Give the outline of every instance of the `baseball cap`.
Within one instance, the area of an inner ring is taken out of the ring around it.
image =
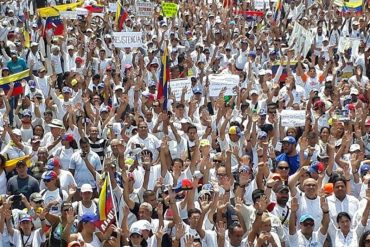
[[[83,59],[80,57],[76,57],[75,62],[78,63],[83,63]]]
[[[44,200],[41,194],[37,192],[35,192],[31,194],[29,198],[30,201],[37,202],[44,201]]]
[[[363,176],[367,174],[370,170],[370,164],[366,163],[362,165],[360,169],[360,174]]]
[[[354,95],[358,95],[359,93],[358,89],[357,89],[353,87],[352,87],[350,91],[351,96],[353,94]]]
[[[57,176],[56,172],[52,171],[48,171],[44,173],[42,177],[42,179],[53,180],[51,179],[56,179],[57,177]]]
[[[258,139],[262,139],[267,138],[267,133],[264,131],[259,131],[258,134]]]
[[[139,228],[135,227],[131,227],[130,232],[130,236],[134,234],[137,234],[141,236],[142,234],[141,235],[141,230]]]
[[[9,71],[9,68],[5,66],[3,67],[2,68],[3,72],[5,70]]]
[[[140,230],[140,231],[145,230],[150,230],[148,231],[152,230],[152,227],[149,221],[147,220],[139,220],[135,222],[131,225],[131,228],[136,228]]]
[[[81,187],[81,191],[82,193],[87,192],[93,192],[92,186],[89,184],[83,184]]]
[[[193,188],[192,181],[189,179],[184,179],[180,181],[179,181],[177,185],[174,189],[175,192],[177,193],[184,190],[192,190]]]
[[[308,214],[305,214],[301,216],[299,221],[301,222],[299,223],[302,223],[308,220],[310,220],[314,221],[314,220],[313,216],[312,216]]]
[[[72,89],[70,87],[66,87],[66,86],[62,88],[62,93],[72,93]]]
[[[266,110],[264,109],[260,109],[259,114],[260,116],[264,116],[267,115]]]
[[[86,213],[81,216],[81,220],[80,221],[84,223],[95,223],[98,219],[97,220],[97,215],[95,214],[90,213]]]
[[[284,190],[289,192],[289,187],[286,185],[282,184],[278,186],[276,191],[279,192],[285,191]]]
[[[323,172],[325,167],[324,168],[324,164],[321,162],[315,161],[313,162],[312,162],[308,170],[311,173],[317,173],[319,174]]]
[[[254,89],[252,89],[249,94],[249,96],[252,96],[254,94],[259,95],[258,91]]]
[[[243,165],[239,167],[239,173],[249,173],[250,171],[250,169],[248,165]]]
[[[202,189],[203,192],[204,190],[212,192],[214,189],[213,185],[209,183],[205,184],[203,184]]]
[[[33,80],[29,80],[28,82],[29,86],[31,89],[36,88],[36,82]]]
[[[64,134],[62,138],[63,141],[67,141],[70,142],[74,140],[74,138],[72,134]]]
[[[72,81],[71,79],[71,85],[74,86],[78,84],[78,80],[77,79],[73,79]]]
[[[27,116],[31,117],[32,116],[32,112],[28,109],[26,109],[22,112],[22,116]]]
[[[229,128],[229,134],[232,135],[236,135],[241,136],[242,134],[241,129],[237,126],[233,126]]]
[[[31,139],[31,143],[34,143],[32,144],[37,143],[41,142],[41,138],[38,136],[33,136]]]
[[[296,144],[296,141],[294,137],[290,136],[286,136],[282,141],[283,143],[286,142],[290,144]]]
[[[193,88],[193,94],[202,94],[202,89],[200,87],[197,87]]]
[[[349,152],[351,152],[360,151],[361,149],[359,144],[352,144],[350,147]]]
[[[22,214],[19,219],[19,222],[30,221],[32,222],[32,217],[30,215],[26,214]]]
[[[323,188],[325,193],[328,194],[332,194],[333,192],[333,183],[328,183],[324,184]]]
[[[18,136],[21,136],[22,134],[21,130],[19,129],[13,129],[12,133],[13,131],[13,135],[14,134]]]
[[[48,170],[52,170],[56,167],[60,167],[60,163],[58,159],[56,158],[52,158],[48,160],[47,163],[47,168]]]

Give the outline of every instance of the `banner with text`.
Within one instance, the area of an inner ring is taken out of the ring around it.
[[[120,48],[131,48],[142,47],[143,45],[143,36],[142,32],[113,32],[113,43],[115,47]]]
[[[153,3],[149,2],[137,2],[135,8],[136,12],[136,16],[141,17],[153,17],[154,7]]]
[[[306,111],[304,110],[283,110],[281,113],[281,123],[283,127],[300,127],[305,126]]]
[[[219,96],[220,92],[223,88],[226,88],[225,94],[223,95],[227,96],[236,95],[234,89],[237,85],[238,86],[240,79],[238,75],[224,74],[214,74],[209,76],[210,85],[209,86],[209,96],[214,97]]]
[[[186,87],[187,89],[185,95],[185,100],[189,100],[193,94],[191,88],[191,82],[190,78],[187,78],[183,79],[170,80],[170,85],[171,93],[173,93],[174,94],[177,101],[181,100],[182,90]]]
[[[177,15],[178,7],[178,5],[174,3],[166,2],[162,2],[162,8],[163,12],[166,17],[173,17]]]

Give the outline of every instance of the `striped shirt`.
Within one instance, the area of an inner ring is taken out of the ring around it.
[[[90,146],[92,151],[96,153],[97,153],[100,158],[101,162],[103,162],[104,158],[104,151],[106,144],[106,139],[103,138],[101,139],[98,138],[97,141],[93,142],[90,138],[89,140]]]

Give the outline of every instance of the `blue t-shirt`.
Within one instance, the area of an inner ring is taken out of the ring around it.
[[[13,60],[8,61],[7,63],[7,67],[8,67],[11,74],[13,74],[21,72],[27,69],[27,65],[24,59],[18,57],[16,62],[13,62]]]
[[[293,156],[289,156],[285,153],[281,153],[276,159],[276,163],[280,162],[281,161],[286,161],[289,165],[289,175],[291,175],[293,174],[299,169],[300,165],[299,155],[297,154]]]

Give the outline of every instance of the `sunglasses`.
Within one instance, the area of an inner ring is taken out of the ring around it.
[[[312,221],[308,221],[310,222],[303,222],[303,225],[306,227],[310,226],[314,226],[314,222]]]
[[[279,166],[278,169],[281,170],[289,170],[289,167],[285,167]]]

